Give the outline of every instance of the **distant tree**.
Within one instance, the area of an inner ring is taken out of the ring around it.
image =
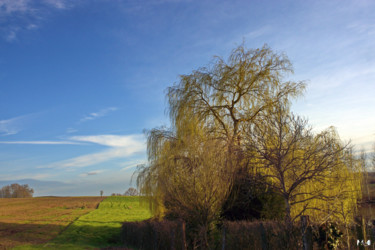
[[[136,189],[132,187],[131,187],[123,194],[126,196],[137,196],[139,195],[137,189]]]
[[[6,186],[4,186],[0,191],[0,197],[3,198],[11,198],[12,196],[10,185]]]
[[[0,191],[0,198],[28,198],[33,196],[34,190],[28,186],[28,184],[23,185],[15,184],[17,183],[9,185],[3,187]]]
[[[103,191],[102,189],[100,192],[100,196],[102,197],[104,192]]]

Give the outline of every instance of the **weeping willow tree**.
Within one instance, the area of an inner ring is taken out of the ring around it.
[[[226,154],[225,160],[222,167],[233,172],[237,168],[247,165],[243,161],[241,145],[245,124],[251,123],[265,110],[274,105],[281,103],[285,105],[289,104],[291,98],[301,95],[305,87],[304,82],[283,81],[289,73],[293,73],[292,65],[286,55],[275,53],[266,45],[259,49],[247,49],[242,45],[232,51],[227,61],[217,56],[212,64],[194,71],[190,74],[180,76],[180,82],[167,89],[168,111],[172,125],[171,129],[153,129],[148,134],[148,153],[149,165],[139,170],[138,182],[141,192],[151,197],[153,210],[162,212],[164,208],[164,194],[160,187],[165,181],[167,177],[160,173],[165,169],[172,172],[173,164],[165,165],[163,161],[173,153],[172,147],[179,151],[182,146],[176,142],[186,141],[187,135],[194,137],[197,130],[202,129],[206,141],[219,143],[221,152]],[[194,139],[202,138],[197,135]]]
[[[282,102],[287,107],[291,99],[301,95],[305,86],[303,82],[296,82],[283,80],[288,74],[293,73],[292,65],[286,55],[275,53],[266,45],[259,49],[247,49],[243,46],[234,49],[227,60],[217,57],[209,66],[197,69],[190,74],[180,76],[180,82],[167,89],[166,97],[169,105],[167,109],[172,125],[170,129],[162,128],[151,129],[148,133],[148,164],[139,168],[137,181],[139,190],[149,199],[151,208],[156,217],[176,217],[184,219],[187,223],[208,232],[214,221],[220,220],[223,206],[234,185],[236,173],[240,169],[245,169],[248,165],[247,161],[243,156],[243,140],[245,124],[252,122],[267,109]]]
[[[260,122],[249,124],[248,129],[247,152],[252,159],[253,171],[260,173],[266,178],[268,184],[284,198],[286,220],[292,222],[301,215],[309,215],[312,220],[320,223],[329,220],[347,222],[353,218],[357,201],[361,194],[361,182],[359,166],[351,153],[350,146],[342,143],[333,127],[316,134],[313,133],[311,127],[308,127],[307,121],[290,113],[285,107],[280,106],[271,110],[262,117]]]
[[[305,88],[304,82],[289,81],[284,79],[294,71],[286,55],[274,52],[266,45],[259,49],[247,49],[242,45],[234,49],[227,60],[217,57],[209,66],[197,69],[190,74],[180,76],[180,81],[167,89],[168,112],[171,122],[171,128],[156,128],[149,131],[147,148],[148,164],[139,168],[137,181],[140,192],[148,198],[155,216],[162,217],[181,218],[208,231],[215,221],[219,219],[227,199],[235,187],[243,191],[243,183],[238,176],[243,171],[255,177],[260,174],[269,186],[280,194],[284,200],[287,219],[291,221],[303,214],[315,212],[318,218],[319,211],[315,208],[319,208],[325,213],[337,208],[339,202],[343,202],[344,210],[355,203],[357,184],[353,178],[356,164],[348,165],[346,150],[332,130],[328,130],[316,135],[311,132],[305,121],[290,114],[291,99],[301,96]],[[332,184],[345,179],[342,189]]]

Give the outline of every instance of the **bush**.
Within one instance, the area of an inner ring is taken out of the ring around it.
[[[225,249],[297,249],[302,249],[302,233],[299,227],[287,225],[283,222],[267,221],[257,221],[253,222],[245,221],[241,221],[231,222],[229,221],[224,223],[223,228],[225,231],[225,243],[221,242],[225,245]]]
[[[166,220],[162,221],[149,220],[140,222],[124,222],[122,229],[122,239],[125,245],[139,249],[184,249],[184,243],[188,249],[222,249],[222,247],[229,250],[234,249],[302,249],[302,233],[299,227],[293,226],[287,226],[284,222],[266,221],[261,221],[251,222],[247,221],[225,222],[220,226],[222,227],[210,235],[214,236],[209,239],[205,239],[206,235],[195,232],[191,232],[187,226],[186,231],[186,241],[185,239],[182,221],[170,221]],[[203,243],[208,242],[208,246]]]
[[[139,222],[125,222],[122,227],[122,232],[121,236],[123,242],[128,246],[134,247],[138,249],[183,249],[184,243],[184,238],[181,221],[170,221],[166,220],[162,221],[150,220]]]
[[[324,224],[323,224],[318,227],[316,226],[314,231],[315,231],[314,239],[317,243],[319,247],[326,249],[335,249],[338,247],[342,240],[343,234],[339,229],[337,224],[335,223],[328,222]]]

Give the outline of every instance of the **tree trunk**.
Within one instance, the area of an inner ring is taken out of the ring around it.
[[[284,197],[285,205],[285,221],[287,224],[291,224],[292,223],[291,214],[291,209],[290,205],[289,200],[288,198]]]
[[[313,249],[312,238],[312,233],[311,228],[309,225],[309,217],[305,215],[306,216],[301,216],[301,227],[303,238],[303,249],[306,250],[311,250]]]
[[[182,231],[182,237],[183,249],[185,250],[187,249],[186,236],[186,225],[185,221],[182,221],[181,225]]]

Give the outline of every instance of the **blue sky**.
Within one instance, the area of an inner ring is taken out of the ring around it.
[[[166,107],[164,90],[178,80],[178,76],[208,64],[215,54],[226,58],[230,51],[244,41],[247,48],[257,48],[266,43],[276,51],[286,53],[294,65],[295,73],[291,79],[308,81],[307,93],[292,105],[294,112],[307,118],[317,132],[334,125],[344,141],[352,140],[358,149],[370,150],[375,139],[375,2],[370,0],[295,1],[147,0],[142,1],[94,0],[0,0],[0,181],[27,179],[62,182],[59,187],[35,189],[37,195],[98,195],[101,189],[107,195],[113,192],[122,193],[130,186],[129,182],[137,164],[146,163],[146,148],[143,130],[170,123],[164,113]]]

